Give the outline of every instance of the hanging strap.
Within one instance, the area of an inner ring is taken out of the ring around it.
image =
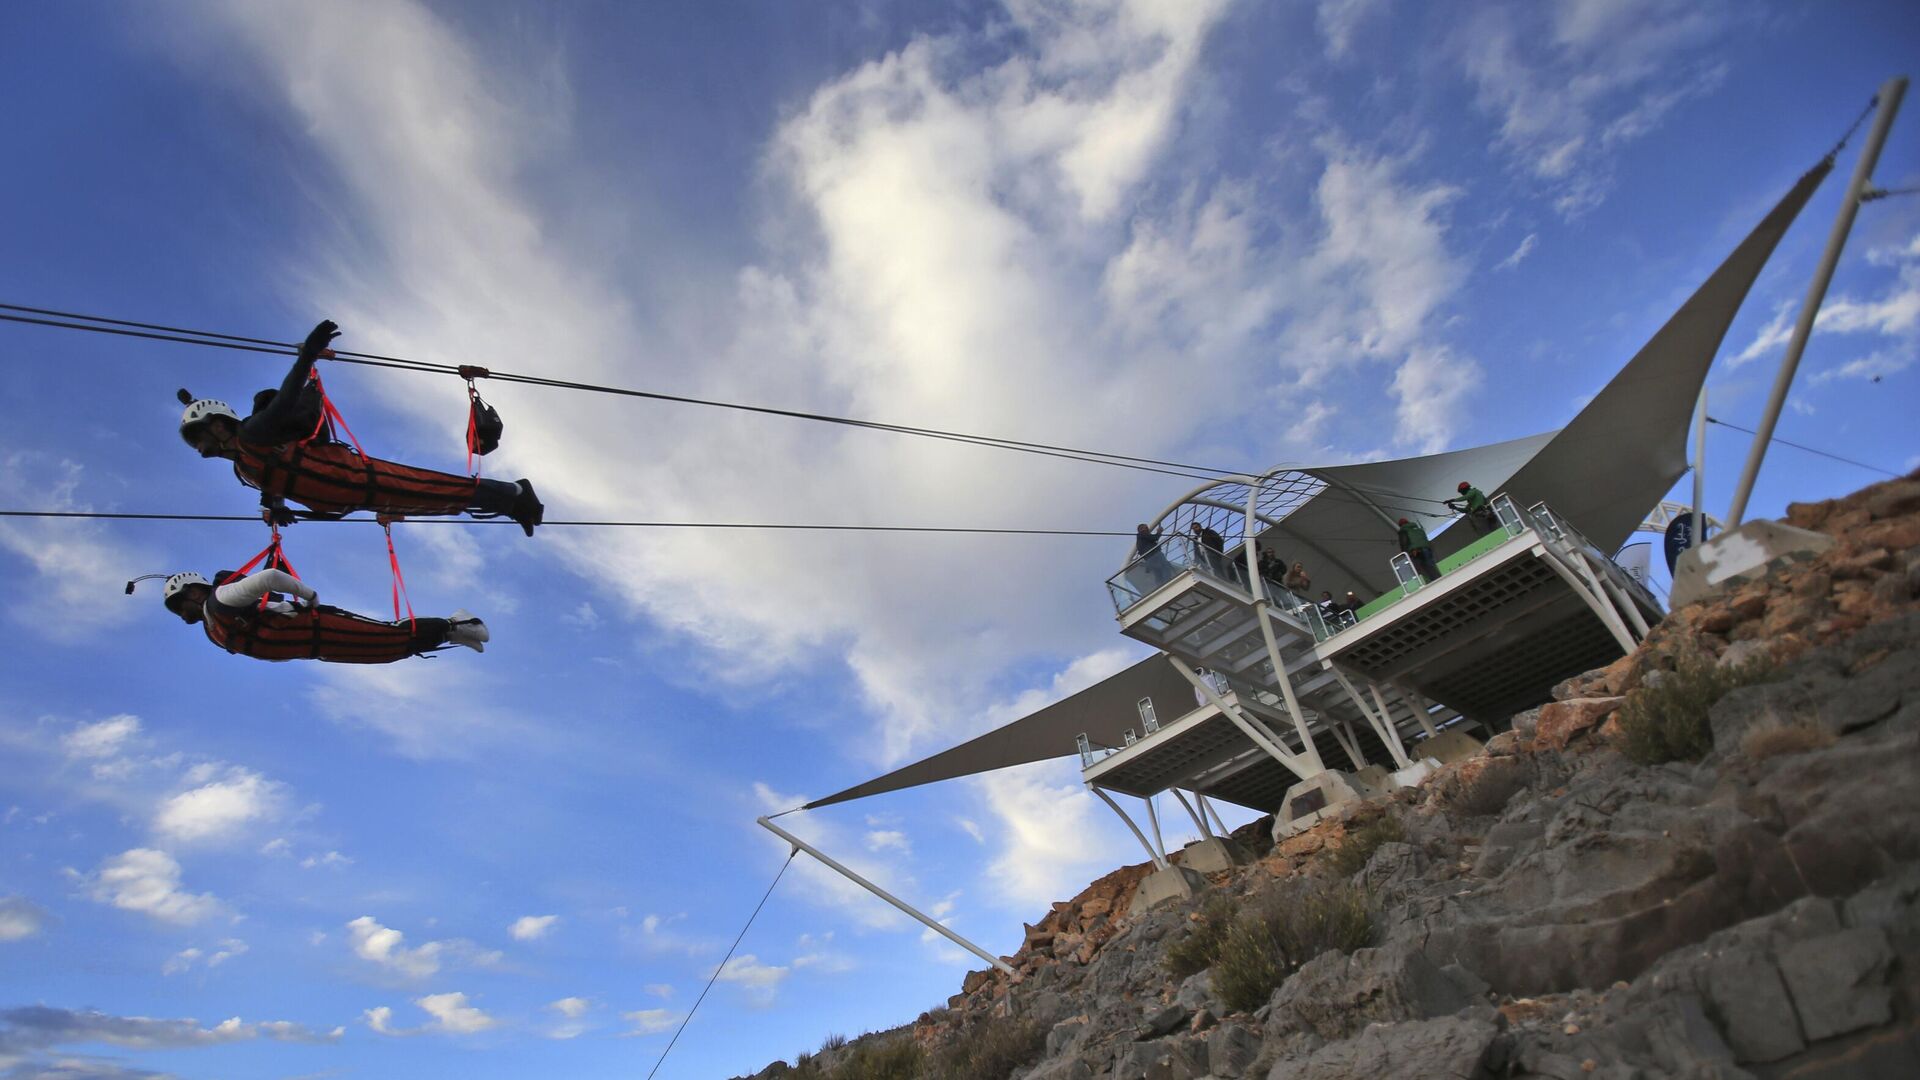
[[[469,398],[469,413],[466,431],[467,471],[477,480],[481,473],[478,427],[479,413],[483,403],[477,392],[474,379],[490,376],[490,371],[485,367],[470,365],[462,365],[457,368],[459,376],[465,380]]]
[[[481,468],[479,463],[482,457],[477,453],[478,443],[477,428],[480,400],[472,380],[468,378],[467,385],[470,402],[468,421],[466,432],[467,472],[477,480],[480,476]]]
[[[300,576],[284,555],[281,536],[278,527],[270,525],[271,539],[269,544],[239,569],[231,580],[241,580],[257,568],[278,569],[299,580]],[[268,603],[268,595],[263,595],[258,604],[259,610],[265,610]]]
[[[405,604],[406,616],[410,632],[414,630],[416,621],[395,549],[391,532],[391,521],[382,517],[381,522],[386,539],[386,543],[392,576],[392,592],[394,616],[395,623],[399,621],[403,600]]]
[[[349,426],[326,392],[319,372],[315,370],[310,373],[310,382],[320,392],[322,408],[320,420],[313,433],[303,442],[310,441],[322,432],[337,424],[339,430],[344,431],[357,452],[366,457],[364,450]]]

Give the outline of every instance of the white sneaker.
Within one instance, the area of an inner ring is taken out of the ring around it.
[[[484,643],[490,640],[490,633],[482,621],[464,609],[458,609],[449,618],[448,642],[470,648],[477,652],[484,652]]]

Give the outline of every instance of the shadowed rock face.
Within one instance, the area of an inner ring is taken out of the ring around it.
[[[911,1039],[926,1052],[919,1076],[940,1076],[941,1048],[1018,1021],[1046,1029],[1026,1061],[1004,1075],[1043,1079],[1118,1077],[1331,1080],[1408,1076],[1462,1078],[1839,1078],[1920,1076],[1920,479],[1909,477],[1826,503],[1792,507],[1790,523],[1833,533],[1834,549],[1671,615],[1635,654],[1555,688],[1556,704],[1519,716],[1477,756],[1448,766],[1421,787],[1358,805],[1268,850],[1258,821],[1238,836],[1255,862],[1212,877],[1210,892],[1247,908],[1298,877],[1326,876],[1326,857],[1383,813],[1396,819],[1400,839],[1380,844],[1351,881],[1368,892],[1374,911],[1373,947],[1323,954],[1299,966],[1255,1012],[1231,1013],[1214,994],[1211,970],[1178,981],[1167,972],[1167,951],[1188,934],[1207,899],[1134,918],[1119,916],[1147,866],[1123,868],[1045,914],[1014,961],[1020,980],[974,972],[948,1006],[880,1039]],[[1730,692],[1709,710],[1714,747],[1701,761],[1642,768],[1618,754],[1616,708],[1688,650],[1737,664],[1761,655],[1781,665],[1772,681]],[[1820,738],[1761,754],[1748,734],[1785,721],[1820,729]],[[828,1077],[851,1050],[821,1055],[801,1076]],[[790,1075],[779,1062],[760,1076]]]

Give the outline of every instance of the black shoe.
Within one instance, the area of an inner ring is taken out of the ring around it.
[[[511,517],[521,526],[527,537],[533,536],[536,527],[543,522],[544,506],[538,499],[530,480],[523,478],[518,481],[520,492],[516,499]]]

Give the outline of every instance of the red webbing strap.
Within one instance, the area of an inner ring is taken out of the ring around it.
[[[233,574],[233,581],[242,580],[257,567],[281,570],[298,580],[299,575],[284,555],[280,533],[277,526],[270,526],[272,537],[269,544]],[[267,595],[263,595],[257,605],[262,611],[266,608],[268,601]]]
[[[466,432],[467,470],[475,479],[479,478],[481,468],[475,463],[481,459],[477,453],[477,414],[479,406],[479,397],[470,377],[467,381],[470,403],[468,422]]]
[[[395,621],[399,621],[402,602],[405,601],[406,615],[410,632],[414,630],[416,621],[392,539],[390,524],[383,520],[382,525],[385,533],[393,584],[392,589],[394,616]]]
[[[322,414],[320,422],[310,440],[330,424],[336,424],[340,430],[345,432],[357,452],[366,457],[364,450],[346,422],[327,394],[319,374],[317,370],[310,373],[310,379],[315,388],[320,392],[322,405]]]

